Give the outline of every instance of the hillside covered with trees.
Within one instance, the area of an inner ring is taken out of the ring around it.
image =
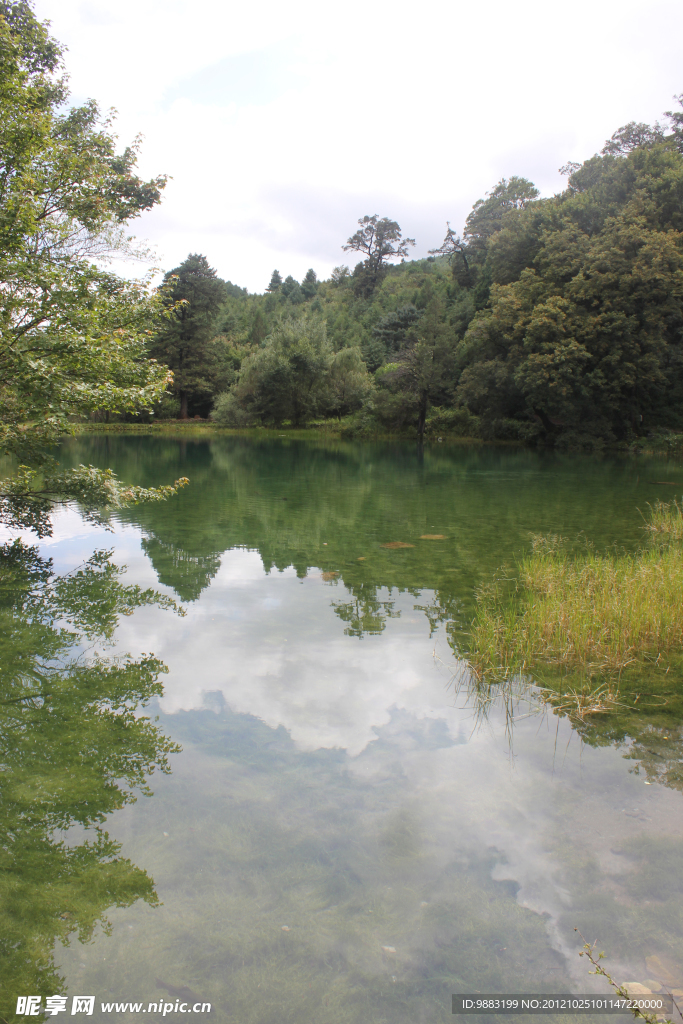
[[[353,271],[341,264],[327,281],[319,281],[312,268],[300,282],[275,270],[263,294],[253,294],[219,278],[204,257],[194,254],[167,275],[162,290],[163,302],[175,308],[154,341],[150,354],[174,370],[174,396],[157,408],[157,415],[207,416],[223,426],[301,426],[322,418],[337,417],[345,435],[450,433],[567,446],[627,442],[650,433],[683,430],[683,111],[667,112],[666,126],[630,123],[615,133],[598,156],[561,168],[568,181],[563,192],[544,200],[531,182],[517,176],[502,180],[474,205],[460,237],[448,224],[445,238],[427,259],[409,261],[410,240],[391,219],[365,215],[341,249],[363,256]]]

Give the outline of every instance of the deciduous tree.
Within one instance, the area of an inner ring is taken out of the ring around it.
[[[294,426],[300,426],[313,416],[325,410],[327,400],[326,379],[332,357],[332,350],[327,338],[324,321],[291,318],[281,322],[267,338],[263,348],[245,359],[241,368],[238,381],[231,390],[232,399],[247,417],[257,421],[279,424],[288,419]]]
[[[632,148],[626,155],[593,157],[572,174],[566,191],[537,210],[526,210],[501,230],[491,248],[504,247],[506,257],[501,264],[523,266],[517,280],[492,286],[491,308],[478,313],[457,353],[465,366],[459,385],[459,397],[489,422],[499,416],[515,418],[523,424],[536,422],[545,438],[623,440],[648,430],[654,421],[681,429],[683,400],[683,156],[666,142]]]
[[[143,181],[134,173],[138,141],[118,155],[109,120],[102,117],[94,100],[65,112],[67,96],[60,46],[35,18],[28,2],[1,2],[0,6],[0,420],[0,449],[26,463],[45,466],[51,446],[70,430],[70,418],[97,410],[133,412],[151,407],[163,394],[171,379],[168,370],[147,358],[145,347],[157,308],[145,283],[124,281],[101,267],[112,255],[136,256],[122,225],[158,202],[165,177]],[[107,477],[82,469],[75,474],[48,475],[62,497],[82,495],[85,487],[92,501],[125,500],[112,475]],[[21,485],[0,483],[0,510],[5,521],[19,524],[41,484],[38,476],[24,472]],[[44,513],[48,491],[36,498]],[[13,515],[20,505],[23,510],[18,521]]]
[[[360,349],[356,347],[341,348],[335,355],[330,363],[327,381],[328,396],[326,404],[328,412],[337,414],[340,418],[359,409],[373,391],[373,382],[369,375]]]
[[[462,238],[447,224],[447,233],[440,247],[429,252],[433,255],[443,255],[449,259],[455,281],[463,288],[473,290],[476,308],[483,308],[488,301],[491,278],[490,269],[487,263],[489,244],[516,211],[522,211],[539,198],[539,191],[529,180],[514,175],[508,180],[503,178],[483,199],[478,200],[468,216]]]
[[[403,259],[408,255],[408,246],[415,246],[415,240],[410,238],[403,239],[401,229],[398,223],[385,217],[380,219],[378,215],[366,216],[358,220],[359,228],[341,248],[345,251],[355,251],[365,254],[366,257],[355,274],[358,294],[370,295],[384,276],[388,261],[399,257]]]

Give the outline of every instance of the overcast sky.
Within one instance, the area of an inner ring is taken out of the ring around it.
[[[417,241],[416,257],[441,243],[448,219],[460,231],[471,205],[505,175],[530,177],[546,196],[562,189],[561,164],[591,156],[614,130],[630,120],[652,122],[673,106],[672,95],[683,92],[683,3],[679,0],[532,0],[526,3],[479,0],[408,4],[399,0],[352,0],[347,2],[196,0],[36,0],[36,15],[51,20],[53,34],[69,47],[66,57],[74,102],[90,97],[118,110],[117,130],[123,145],[140,131],[145,135],[140,168],[147,175],[165,172],[171,176],[161,206],[136,222],[136,234],[154,243],[162,269],[172,269],[190,252],[202,252],[224,279],[263,292],[275,267],[300,279],[310,266],[325,278],[336,264],[353,262],[340,248],[364,213],[392,217]]]

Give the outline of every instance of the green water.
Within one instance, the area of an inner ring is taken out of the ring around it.
[[[520,703],[512,726],[495,703],[484,720],[466,694],[456,638],[473,611],[476,587],[528,545],[533,533],[552,532],[632,549],[643,543],[641,508],[683,492],[683,467],[671,461],[548,455],[505,449],[328,443],[244,438],[197,440],[103,435],[70,441],[61,453],[64,464],[110,465],[124,479],[150,485],[189,475],[192,485],[169,503],[135,508],[118,517],[110,534],[83,523],[74,509],[56,515],[54,536],[36,547],[5,548],[0,567],[3,774],[0,890],[3,1020],[13,1019],[18,995],[95,994],[97,1019],[156,1020],[163,1015],[147,1004],[211,1002],[213,1019],[229,1022],[437,1022],[449,1020],[451,992],[606,991],[585,969],[575,926],[607,952],[616,978],[683,988],[683,714],[679,676],[666,677],[666,703],[646,700],[659,679],[643,677],[643,711],[605,716],[574,731],[569,721]],[[101,1002],[141,1002],[146,1013],[102,1012]]]

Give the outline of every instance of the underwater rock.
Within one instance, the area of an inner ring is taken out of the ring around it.
[[[641,983],[633,981],[623,982],[622,986],[628,993],[632,997],[638,995],[648,995],[652,994],[651,990]]]
[[[670,985],[679,983],[681,976],[681,970],[679,966],[664,955],[654,955],[644,958],[649,974],[660,981]]]
[[[187,986],[177,986],[164,982],[162,979],[156,978],[156,987],[163,989],[176,999],[181,999],[190,1002],[210,1002],[202,997]]]

